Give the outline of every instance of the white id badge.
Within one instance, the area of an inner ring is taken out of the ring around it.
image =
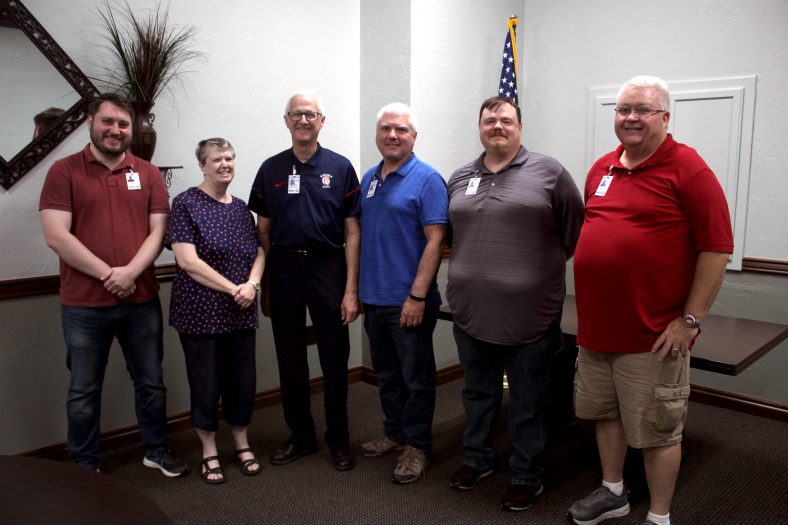
[[[300,194],[300,174],[293,174],[288,176],[288,194]]]
[[[135,172],[129,172],[125,175],[127,184],[127,189],[132,190],[141,190],[141,186],[139,173]]]
[[[597,189],[596,190],[594,196],[605,196],[611,184],[613,179],[613,175],[606,175],[602,177],[602,178]]]
[[[368,189],[367,196],[365,197],[369,198],[373,197],[375,193],[378,181],[376,180],[378,179],[373,179]]]
[[[469,182],[464,195],[475,195],[477,192],[480,183],[481,177],[474,177],[469,180]]]

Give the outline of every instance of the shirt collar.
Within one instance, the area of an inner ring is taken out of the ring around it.
[[[135,157],[128,148],[125,153],[125,156],[123,161],[110,171],[114,173],[120,170],[127,169],[134,171],[139,171],[135,169],[135,162],[139,158]],[[92,151],[89,143],[83,148],[82,153],[88,164],[97,164],[109,170],[101,161],[96,158]]]
[[[524,165],[529,156],[529,152],[524,146],[520,145],[520,147],[514,158],[505,166],[498,173],[508,170],[510,167]],[[482,152],[476,161],[474,169],[482,173],[492,173],[484,166],[484,158],[487,153]]]
[[[313,167],[317,165],[323,148],[318,141],[316,150],[313,154],[307,161],[302,163],[296,156],[291,146],[290,150],[292,161],[296,164],[305,164]]]
[[[648,167],[660,164],[676,145],[676,141],[673,139],[672,134],[668,133],[666,137],[654,152],[643,162],[631,169],[625,167],[621,164],[620,159],[624,151],[623,145],[620,144],[616,149],[616,165],[612,166],[615,168],[624,169],[628,171],[633,171],[647,168]]]
[[[396,170],[389,172],[389,175],[394,174],[405,177],[414,169],[415,165],[419,162],[417,157],[416,157],[415,153],[411,153],[407,161],[399,166]],[[379,179],[382,170],[383,164],[382,159],[376,170],[375,174]]]

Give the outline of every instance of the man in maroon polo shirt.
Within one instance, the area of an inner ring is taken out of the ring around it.
[[[169,214],[168,197],[158,168],[128,152],[132,129],[133,111],[127,101],[115,94],[104,94],[89,103],[87,122],[91,142],[82,151],[55,162],[47,174],[39,204],[46,243],[60,256],[60,299],[64,337],[67,349],[67,365],[71,373],[67,402],[69,456],[72,462],[92,470],[99,470],[98,443],[102,386],[111,343],[117,337],[134,384],[136,411],[141,431],[144,466],[160,469],[168,478],[184,474],[186,466],[168,447],[166,431],[166,389],[163,383],[161,363],[163,354],[162,317],[153,262],[160,252]]]

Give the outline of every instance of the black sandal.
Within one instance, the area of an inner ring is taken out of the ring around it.
[[[217,456],[210,456],[202,459],[200,466],[200,475],[203,481],[208,484],[224,484],[227,480],[220,462],[218,467],[209,467],[209,461],[215,461],[219,462],[219,457]],[[211,474],[220,476],[216,478],[210,478]]]
[[[258,460],[255,456],[251,448],[247,448],[241,449],[236,449],[235,453],[240,463],[240,469],[242,473],[248,476],[253,476],[259,474],[262,470],[262,466]],[[240,456],[244,453],[250,453],[254,456],[250,459],[242,460]],[[257,464],[257,469],[253,469],[251,468]]]

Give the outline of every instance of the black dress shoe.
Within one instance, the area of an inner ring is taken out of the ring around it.
[[[528,509],[534,504],[536,499],[543,493],[543,484],[537,486],[521,484],[513,484],[504,494],[501,501],[501,505],[505,510],[514,511],[520,511]]]
[[[494,469],[489,469],[484,471],[480,471],[473,467],[466,465],[464,465],[454,473],[450,481],[450,487],[462,490],[469,490],[474,488],[482,480],[492,475]]]
[[[352,469],[355,464],[354,455],[349,447],[343,447],[345,448],[331,449],[330,451],[333,467],[339,471],[344,471]]]
[[[292,443],[286,443],[282,448],[275,451],[270,457],[270,463],[273,465],[283,465],[291,463],[301,457],[315,453],[319,450],[316,444],[308,447],[302,447]]]

